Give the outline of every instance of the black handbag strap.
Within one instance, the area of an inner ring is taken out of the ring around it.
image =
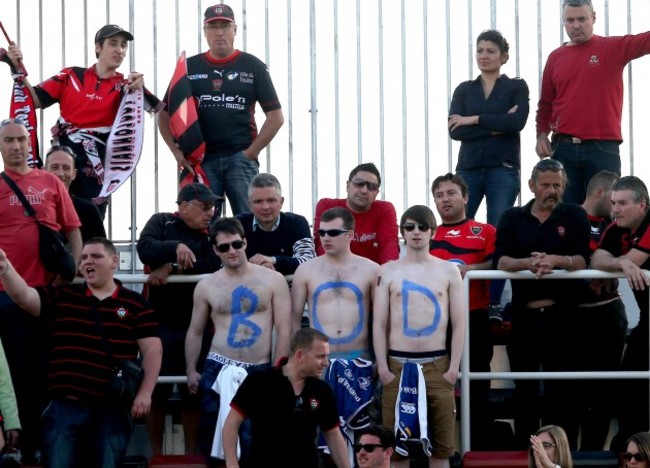
[[[35,218],[37,217],[36,212],[15,182],[3,171],[0,175],[15,193],[18,197],[24,206],[27,213]]]

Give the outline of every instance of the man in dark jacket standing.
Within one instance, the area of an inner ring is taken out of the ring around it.
[[[149,298],[158,318],[163,346],[163,361],[160,375],[185,376],[184,346],[185,336],[191,319],[194,289],[197,283],[191,282],[167,284],[168,275],[183,274],[190,275],[212,273],[220,267],[220,261],[210,243],[208,232],[209,223],[213,215],[215,202],[219,198],[205,185],[194,183],[186,186],[180,191],[177,199],[178,211],[174,213],[157,213],[150,218],[143,230],[138,241],[137,248],[140,259],[151,271],[148,281],[149,286]],[[152,410],[148,422],[153,453],[162,454],[162,437],[164,428],[165,404],[172,390],[172,385],[157,385],[153,398]],[[179,388],[182,398],[182,419],[185,435],[186,453],[196,453],[199,408],[197,399],[188,395],[187,386],[183,385]],[[210,336],[204,341],[206,353]]]

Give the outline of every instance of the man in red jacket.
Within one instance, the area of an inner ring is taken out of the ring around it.
[[[350,174],[346,184],[347,190],[347,199],[335,199],[323,198],[317,203],[314,222],[314,238],[317,255],[323,255],[324,251],[318,233],[321,215],[327,210],[334,207],[344,207],[352,213],[355,219],[355,234],[351,244],[352,253],[369,259],[379,264],[398,259],[399,255],[398,234],[395,207],[389,202],[376,199],[381,183],[381,176],[376,166],[372,163],[363,163],[354,168]]]

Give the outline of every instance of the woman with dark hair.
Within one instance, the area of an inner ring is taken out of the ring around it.
[[[625,468],[650,468],[650,432],[640,432],[628,438],[626,451],[623,455],[624,465]]]
[[[560,426],[552,425],[541,427],[535,434],[530,437],[530,447],[528,457],[528,464],[529,468],[573,468],[573,464],[568,440],[565,432]]]
[[[450,137],[461,142],[456,172],[462,176],[469,186],[469,195],[467,214],[470,219],[474,217],[484,197],[487,203],[487,222],[496,226],[500,215],[508,208],[513,206],[520,189],[520,132],[525,126],[529,112],[529,92],[526,82],[519,78],[512,79],[499,71],[508,59],[509,44],[498,30],[485,30],[478,36],[476,46],[476,61],[481,74],[474,80],[461,83],[454,92],[450,107],[448,125]]]

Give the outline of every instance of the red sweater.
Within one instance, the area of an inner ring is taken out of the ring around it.
[[[570,45],[565,44],[555,50],[549,55],[543,74],[542,86],[536,119],[537,127],[537,134],[553,132],[572,135],[583,139],[622,140],[621,123],[623,96],[622,71],[629,61],[650,53],[650,31],[637,35],[603,37],[595,35],[588,41],[582,44]]]
[[[395,209],[391,202],[375,200],[368,211],[363,213],[352,213],[355,220],[354,238],[351,244],[351,251],[355,254],[366,258],[380,264],[399,259],[398,229]],[[314,225],[314,238],[317,255],[325,254],[318,235],[321,215],[327,210],[334,207],[342,207],[348,209],[345,199],[326,199],[320,199],[316,206]]]

